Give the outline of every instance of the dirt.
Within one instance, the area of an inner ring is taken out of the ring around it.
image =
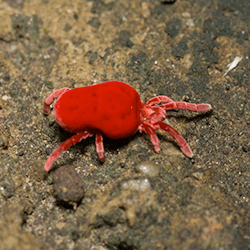
[[[186,1],[114,1],[110,0],[74,1],[0,0],[0,207],[1,249],[94,249],[98,250],[165,249],[248,249],[250,244],[249,184],[250,172],[249,158],[250,148],[249,62],[250,50],[249,32],[250,22],[250,6],[248,0]],[[129,84],[136,89],[144,102],[157,95],[165,95],[177,101],[188,101],[194,103],[210,103],[214,110],[201,114],[184,111],[169,111],[167,122],[182,134],[193,150],[194,158],[190,159],[184,156],[176,143],[166,132],[157,131],[162,151],[156,155],[148,135],[139,133],[129,138],[118,140],[104,139],[106,162],[101,164],[96,153],[94,137],[86,139],[62,153],[49,173],[44,172],[43,167],[51,152],[62,142],[72,136],[56,124],[53,113],[46,117],[42,112],[44,99],[54,90],[64,87],[74,88],[103,82],[109,80],[119,80]],[[238,65],[223,77],[228,65],[237,56],[243,57]],[[52,177],[58,170],[61,187],[57,187]],[[71,173],[68,183],[61,181]]]

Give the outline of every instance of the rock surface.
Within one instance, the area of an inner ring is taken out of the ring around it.
[[[247,249],[250,244],[250,191],[249,141],[250,109],[249,99],[250,81],[250,43],[249,39],[250,15],[249,0],[186,1],[178,0],[171,4],[166,1],[77,0],[73,1],[23,0],[0,0],[0,153],[0,204],[1,248],[6,249],[97,249],[101,250],[130,249]],[[148,135],[138,133],[130,138],[115,141],[104,137],[106,161],[103,165],[97,158],[93,137],[84,140],[63,153],[54,164],[55,169],[67,165],[73,166],[83,183],[86,194],[76,209],[59,205],[54,195],[52,173],[45,176],[41,169],[52,150],[72,135],[60,128],[54,121],[53,113],[46,117],[42,113],[44,99],[54,90],[64,87],[72,88],[100,83],[108,80],[118,80],[128,83],[137,90],[143,102],[157,95],[166,95],[177,101],[184,99],[197,103],[211,103],[213,111],[206,114],[197,114],[186,111],[168,112],[168,123],[178,130],[189,143],[195,156],[192,160],[185,157],[170,136],[163,132],[158,132],[162,152],[155,154]],[[228,65],[237,56],[243,57],[238,66],[223,77]]]

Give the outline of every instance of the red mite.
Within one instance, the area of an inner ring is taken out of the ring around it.
[[[73,144],[75,144],[88,137],[96,135],[96,150],[99,158],[103,163],[105,159],[103,141],[103,135],[112,139],[117,139],[129,137],[135,134],[138,130],[147,133],[150,137],[156,153],[160,153],[159,141],[157,136],[155,130],[161,129],[169,133],[177,142],[185,155],[192,158],[193,154],[185,139],[173,128],[169,125],[162,122],[167,117],[166,110],[187,110],[197,112],[203,112],[211,110],[211,105],[207,104],[197,104],[182,102],[176,102],[166,96],[158,96],[151,99],[145,103],[142,102],[137,92],[129,85],[125,83],[117,81],[108,81],[103,83],[85,87],[75,88],[76,89],[63,88],[55,91],[48,96],[44,103],[44,113],[48,115],[50,112],[50,106],[56,98],[57,99],[54,106],[54,113],[57,123],[64,129],[75,134],[64,142],[52,152],[44,167],[46,171],[50,170],[53,163],[63,151],[68,149]]]

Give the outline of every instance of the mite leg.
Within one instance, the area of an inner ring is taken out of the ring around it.
[[[104,149],[103,140],[103,136],[100,134],[96,134],[96,150],[99,158],[101,162],[104,162],[105,160]]]
[[[63,88],[58,90],[57,90],[53,92],[45,99],[44,104],[43,112],[47,115],[50,113],[50,106],[56,98],[60,97],[63,93],[71,89],[67,88]]]
[[[185,139],[173,128],[169,125],[162,122],[159,122],[155,124],[156,126],[158,125],[160,129],[161,129],[167,132],[176,140],[180,147],[182,151],[187,157],[192,158],[193,156],[192,150],[191,149]]]
[[[159,106],[166,110],[176,110],[180,109],[183,110],[187,110],[195,112],[204,112],[208,111],[212,108],[210,104],[198,104],[183,102],[172,102],[170,103],[164,104]]]
[[[159,96],[155,97],[146,102],[146,105],[151,106],[155,105],[156,104],[163,103],[167,103],[174,102],[173,100],[166,96]]]
[[[140,127],[140,130],[146,133],[150,136],[151,141],[154,147],[154,151],[157,153],[159,153],[161,149],[160,150],[159,144],[159,140],[154,129],[151,126],[144,124]]]
[[[55,149],[51,154],[44,167],[45,170],[48,171],[50,170],[54,161],[59,157],[62,152],[66,150],[72,145],[74,145],[79,142],[83,139],[85,139],[88,137],[92,136],[93,134],[90,133],[86,131],[86,132],[79,133],[74,135],[62,143],[61,142],[60,146]]]

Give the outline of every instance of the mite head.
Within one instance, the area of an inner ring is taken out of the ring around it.
[[[160,121],[163,121],[166,117],[167,116],[166,112],[162,107],[158,106],[151,106],[146,103],[142,103],[141,112],[141,122],[143,123],[154,124]]]

